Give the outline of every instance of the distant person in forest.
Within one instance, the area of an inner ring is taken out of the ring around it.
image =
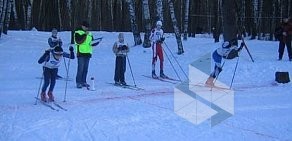
[[[233,59],[239,56],[238,55],[238,54],[242,48],[243,48],[245,44],[243,43],[241,43],[241,45],[238,49],[237,44],[237,39],[232,39],[234,40],[226,41],[222,44],[222,47],[217,48],[212,54],[212,58],[215,64],[213,72],[211,73],[206,82],[205,81],[206,86],[210,86],[210,87],[214,86],[214,80],[219,77],[218,76],[222,70],[222,66],[223,67],[221,63],[223,58],[226,59]]]
[[[157,78],[159,77],[156,74],[155,69],[155,67],[157,60],[158,57],[160,61],[160,77],[163,78],[168,78],[164,73],[164,69],[163,62],[164,64],[163,50],[162,45],[165,39],[163,35],[164,33],[161,27],[162,27],[162,23],[161,21],[157,21],[156,24],[156,28],[154,28],[151,32],[150,39],[152,43],[153,56],[152,57],[152,78],[158,79]]]
[[[53,48],[55,49],[50,49],[46,50],[44,54],[42,55],[38,61],[39,65],[43,63],[43,78],[44,82],[42,87],[41,96],[41,101],[46,102],[50,102],[54,101],[54,97],[53,92],[56,82],[56,79],[59,65],[60,66],[61,61],[62,57],[73,59],[75,58],[73,50],[74,50],[73,47],[71,47],[69,48],[70,52],[70,54],[62,51],[64,50],[58,45]],[[46,93],[47,87],[50,85],[47,95]]]
[[[51,32],[52,33],[50,37],[48,39],[48,43],[51,49],[53,49],[57,46],[61,47],[61,49],[63,44],[61,39],[58,35],[58,32],[56,28],[53,28]],[[59,75],[58,76],[58,72],[57,71],[57,79],[63,78]]]
[[[114,77],[115,85],[127,85],[127,83],[125,81],[125,76],[124,76],[126,69],[126,61],[127,53],[129,52],[129,48],[127,43],[124,40],[124,35],[123,33],[119,33],[118,37],[118,41],[115,42],[113,46],[113,52],[116,56],[115,69],[115,73]]]
[[[289,59],[289,61],[292,61],[292,50],[291,46],[292,30],[292,25],[291,20],[289,23],[289,18],[284,18],[282,23],[279,27],[275,29],[275,36],[278,41],[279,39],[279,45],[278,54],[279,52],[278,60],[282,60],[282,59],[284,52],[285,46],[287,46],[287,50]]]
[[[92,56],[93,48],[91,47],[96,46],[100,43],[101,39],[96,40],[95,44],[94,42],[93,44],[94,39],[92,33],[88,31],[89,27],[89,23],[87,21],[83,21],[80,26],[74,33],[74,39],[76,48],[77,56],[78,59],[77,60],[78,67],[77,68],[76,83],[76,87],[78,88],[87,87],[88,89],[89,85],[86,81],[88,70],[89,65],[89,61]]]

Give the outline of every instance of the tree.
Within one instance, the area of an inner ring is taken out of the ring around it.
[[[159,20],[163,22],[164,18],[163,17],[163,5],[162,0],[155,0],[156,4],[156,20]]]
[[[140,32],[138,30],[138,26],[136,21],[136,17],[134,5],[133,0],[126,0],[126,1],[128,5],[128,9],[130,17],[131,24],[131,28],[133,33],[135,45],[139,45],[142,44],[141,35],[140,37]]]
[[[144,48],[148,48],[151,47],[151,42],[149,38],[150,36],[151,28],[150,13],[148,0],[143,0],[143,12],[144,10],[143,15],[144,15],[143,19],[144,17],[145,28],[145,32],[143,46]]]
[[[11,8],[12,10],[11,6],[13,2],[13,0],[7,0],[7,10],[5,16],[3,31],[4,34],[7,34],[9,26],[10,19],[11,15]]]
[[[237,42],[237,28],[236,11],[237,13],[235,6],[235,0],[222,0],[222,5],[223,23],[223,33],[224,41],[230,41],[236,39]]]
[[[178,27],[177,22],[175,15],[175,12],[172,0],[168,0],[169,8],[169,10],[173,26],[173,28],[175,33],[176,41],[177,39],[178,52],[177,52],[179,55],[184,53],[184,51],[182,43],[180,31]]]
[[[189,0],[185,0],[185,4],[184,17],[184,34],[183,39],[186,40],[187,40],[188,27],[189,21],[189,9],[190,1]]]
[[[0,38],[3,31],[4,22],[6,14],[7,8],[7,4],[8,0],[1,0],[0,3]]]

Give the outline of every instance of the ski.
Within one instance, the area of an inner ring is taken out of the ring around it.
[[[150,76],[145,75],[141,75],[143,76],[147,78],[148,78],[161,81],[164,82],[170,83],[173,84],[178,84],[172,80],[168,79],[164,79],[160,77],[154,78]]]
[[[43,105],[51,109],[51,110],[60,111],[51,105],[45,102],[41,101],[42,100],[36,97],[34,98],[37,100]]]
[[[68,78],[57,78],[56,80],[70,81],[73,81],[73,79],[71,78],[66,79]],[[36,77],[36,79],[43,79],[43,77]]]
[[[231,89],[224,87],[214,85],[214,86],[207,85],[200,83],[196,84],[193,84],[193,86],[203,87],[210,88],[212,90],[213,89],[226,90],[231,90]]]
[[[118,85],[114,83],[107,82],[107,84],[110,84],[115,86],[118,87],[128,89],[135,90],[139,91],[137,90],[144,90],[144,89],[136,86],[130,85]]]
[[[57,103],[55,102],[53,102],[54,105],[59,108],[65,111],[69,111],[68,110]]]
[[[180,80],[169,77],[163,78],[159,77],[162,79],[173,80],[171,81],[183,82]]]

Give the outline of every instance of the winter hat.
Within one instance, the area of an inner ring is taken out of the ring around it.
[[[60,46],[56,46],[53,51],[55,54],[62,54],[63,52],[63,50]]]
[[[86,21],[82,21],[82,24],[80,25],[87,27],[89,27],[89,23]]]
[[[160,20],[156,22],[157,27],[158,26],[162,26],[162,22]]]

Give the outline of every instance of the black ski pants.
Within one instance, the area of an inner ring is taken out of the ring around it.
[[[55,86],[56,82],[56,78],[58,70],[58,68],[53,68],[53,69],[45,67],[43,67],[43,73],[44,83],[42,87],[42,92],[46,92],[47,87],[50,85],[49,90],[51,92],[52,92]]]
[[[125,82],[125,79],[124,74],[126,70],[126,56],[116,56],[115,70],[114,81],[117,82]]]

